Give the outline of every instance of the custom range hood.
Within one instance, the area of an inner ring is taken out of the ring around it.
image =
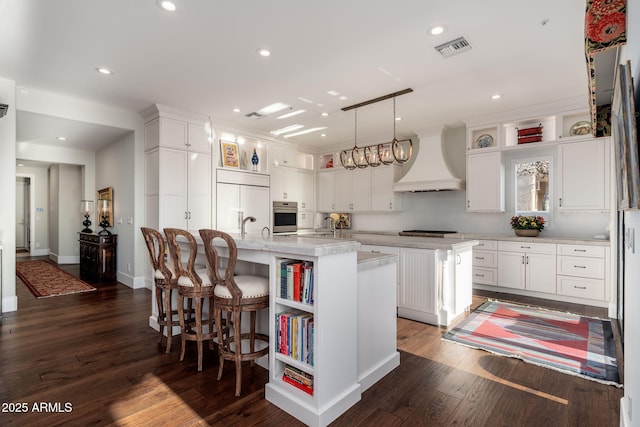
[[[443,152],[443,128],[437,128],[418,135],[419,142],[417,155],[415,155],[415,159],[409,170],[394,186],[394,191],[403,192],[417,192],[438,191],[461,190],[465,189],[465,182],[454,175],[450,170],[445,160]]]

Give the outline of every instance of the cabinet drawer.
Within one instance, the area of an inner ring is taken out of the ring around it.
[[[485,267],[489,267],[496,268],[497,266],[497,251],[480,250],[476,250],[474,247],[472,258],[473,266]]]
[[[493,268],[478,267],[474,266],[472,274],[472,282],[475,283],[490,285],[497,285],[497,269]]]
[[[480,250],[497,250],[497,241],[493,240],[478,240],[479,244],[473,247],[474,251],[477,249]]]
[[[601,246],[575,245],[557,244],[558,255],[586,256],[584,257],[600,257],[604,258],[605,254],[605,247]]]
[[[556,245],[547,243],[523,242],[502,241],[498,241],[498,250],[502,251],[521,252],[530,252],[552,254],[556,254]]]
[[[558,274],[565,275],[574,276],[597,279],[604,279],[605,271],[605,264],[604,259],[600,258],[577,257],[571,256],[557,256],[557,270]]]
[[[605,299],[605,285],[604,280],[583,278],[579,278],[563,276],[558,276],[557,283],[558,293],[562,295],[595,300],[604,301]]]

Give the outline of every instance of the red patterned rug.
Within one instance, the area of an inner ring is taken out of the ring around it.
[[[526,362],[550,368],[600,382],[620,387],[614,339],[610,321],[532,307],[487,300],[457,326],[446,333],[443,339],[505,356],[519,358]]]
[[[78,279],[48,262],[43,260],[32,260],[30,261],[20,261],[16,263],[16,274],[22,281],[36,298],[43,298],[85,292],[95,291],[97,289]]]

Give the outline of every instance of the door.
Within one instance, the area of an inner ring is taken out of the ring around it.
[[[318,174],[318,211],[328,213],[333,212],[335,207],[334,202],[334,172],[324,172]]]
[[[518,252],[506,252],[500,251],[498,254],[498,286],[512,288],[521,289],[525,289],[525,254]]]
[[[491,152],[493,153],[473,154],[467,155],[467,177],[466,181],[467,207],[468,212],[504,212],[504,171],[500,152]]]
[[[245,219],[250,216],[256,218],[256,222],[246,221],[245,228],[245,232],[261,232],[264,227],[269,227],[270,221],[270,209],[269,203],[270,189],[265,187],[242,185],[240,188],[240,209],[243,213]]]
[[[548,254],[526,254],[526,290],[556,294],[556,256]]]
[[[29,211],[30,213],[29,204],[30,197],[29,188],[29,178],[19,177],[16,180],[16,249],[29,249],[29,243],[28,238],[29,230]]]
[[[238,221],[238,215],[240,203],[240,185],[224,183],[217,183],[217,207],[216,216],[217,224],[216,228],[221,231],[228,232],[237,233],[240,231]]]
[[[187,199],[188,211],[188,227],[189,231],[197,233],[199,229],[209,229],[211,225],[211,156],[202,153],[188,152],[188,195]]]

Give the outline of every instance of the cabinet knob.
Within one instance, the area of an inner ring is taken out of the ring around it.
[[[559,206],[562,207],[562,198],[559,198]]]
[[[393,209],[393,205],[390,201],[389,205],[389,209]]]
[[[470,208],[470,200],[468,200],[467,203],[467,208]]]

